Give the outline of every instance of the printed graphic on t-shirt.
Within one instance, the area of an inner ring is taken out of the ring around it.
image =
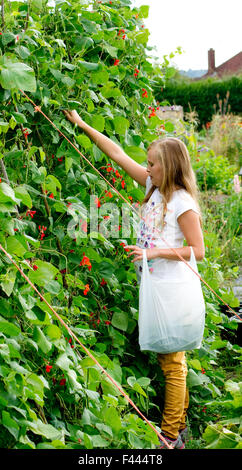
[[[163,212],[163,207],[162,196],[157,187],[152,194],[148,202],[142,206],[141,214],[141,218],[137,232],[137,236],[136,245],[144,249],[155,248],[169,249],[169,247],[179,248],[183,246],[184,240],[184,235],[176,219],[184,212],[190,209],[198,212],[194,201],[190,195],[186,191],[182,189],[174,192],[171,199],[167,205],[167,210],[164,216],[164,225],[162,220]],[[157,277],[171,276],[175,273],[181,272],[181,261],[168,260],[163,258],[155,258],[147,261],[150,273]],[[142,270],[142,261],[134,263],[138,281],[140,282]],[[146,184],[146,195],[152,184],[149,175]]]

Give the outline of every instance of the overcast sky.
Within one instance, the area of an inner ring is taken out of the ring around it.
[[[242,36],[241,32],[242,4],[241,0],[132,0],[132,6],[149,5],[150,7],[148,19],[144,19],[144,24],[150,30],[150,35],[148,45],[157,46],[157,52],[151,53],[162,59],[164,54],[168,55],[176,50],[179,45],[184,51],[182,55],[176,55],[171,61],[181,70],[187,70],[190,68],[195,70],[202,69],[207,70],[207,55],[210,48],[215,49],[215,66],[218,66],[238,53],[242,50]]]

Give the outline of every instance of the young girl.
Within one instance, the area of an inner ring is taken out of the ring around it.
[[[138,232],[137,245],[127,245],[131,250],[128,256],[134,255],[133,259],[139,283],[141,278],[143,252],[145,248],[150,271],[155,278],[173,280],[182,276],[185,265],[174,251],[165,244],[161,237],[183,257],[186,261],[190,260],[192,246],[197,261],[203,260],[205,254],[204,241],[201,227],[202,223],[201,214],[198,202],[198,193],[195,175],[192,168],[188,151],[184,143],[176,138],[159,139],[152,142],[148,149],[148,164],[146,169],[132,159],[113,141],[85,123],[75,111],[64,111],[67,118],[73,123],[77,124],[95,143],[101,150],[124,170],[136,181],[147,189],[142,205],[145,222],[141,220]],[[189,397],[186,381],[187,370],[184,350],[167,354],[158,354],[157,357],[165,378],[165,397],[162,422],[161,424],[162,434],[170,445],[179,449],[183,449],[187,432],[186,419]],[[166,448],[165,442],[161,441],[159,448]],[[183,246],[185,239],[188,246]]]

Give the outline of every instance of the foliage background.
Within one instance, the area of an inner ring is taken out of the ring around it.
[[[121,202],[108,186],[42,116],[19,90],[25,90],[42,109],[126,198],[139,204],[145,193],[116,165],[109,166],[107,157],[85,136],[64,119],[61,109],[69,107],[78,109],[84,120],[122,146],[129,156],[145,166],[147,145],[159,135],[179,135],[188,145],[194,167],[199,177],[197,156],[202,150],[194,128],[187,123],[177,130],[173,123],[160,121],[154,110],[158,105],[153,90],[162,79],[165,84],[169,76],[169,63],[154,68],[149,61],[147,43],[149,31],[143,27],[143,20],[148,14],[148,6],[133,8],[130,0],[104,1],[57,1],[53,7],[40,0],[29,2],[4,3],[0,41],[0,124],[1,138],[0,151],[2,176],[0,186],[0,243],[13,257],[45,297],[102,365],[124,389],[159,430],[163,400],[164,382],[154,355],[140,353],[137,341],[138,291],[134,269],[127,257],[122,245],[133,243],[133,238],[123,239],[117,226],[117,239],[111,240],[99,233],[90,233],[90,219],[84,220],[83,204],[88,208],[91,194],[96,198],[97,206],[112,199],[120,209]],[[94,363],[70,337],[5,256],[1,254],[0,265],[0,445],[9,448],[155,448],[157,436],[134,411],[120,393],[102,374]],[[241,395],[236,373],[228,380],[228,371],[237,370],[242,348],[236,344],[237,322],[221,312],[216,297],[203,286],[207,312],[205,335],[202,349],[188,353],[188,383],[191,393],[189,421],[192,432],[197,440],[191,446],[241,447],[240,423]],[[236,277],[238,269],[234,262],[220,266],[219,236],[208,229],[204,235],[208,251],[199,272],[231,307],[239,307],[231,288],[223,288],[226,277]],[[227,175],[221,186],[234,201],[237,210],[239,196],[232,194],[233,167],[227,161]],[[71,219],[81,223],[75,239],[70,238],[67,228]],[[218,172],[210,187],[217,190],[222,174]],[[199,181],[201,191],[206,191],[204,172]],[[206,228],[215,220],[206,210]],[[229,410],[230,421],[224,425],[220,423]]]
[[[155,97],[159,102],[166,100],[172,105],[178,104],[183,107],[184,112],[188,112],[192,109],[195,109],[198,114],[199,120],[199,130],[209,122],[211,122],[215,111],[224,113],[228,112],[241,117],[242,101],[241,103],[242,87],[242,76],[233,76],[222,79],[214,78],[203,79],[196,81],[191,81],[174,78],[171,79],[161,91],[162,85],[155,90]]]

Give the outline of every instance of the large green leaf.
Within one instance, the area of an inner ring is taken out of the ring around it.
[[[7,335],[8,336],[12,337],[17,336],[21,333],[21,331],[15,324],[11,323],[0,317],[0,332]]]
[[[105,120],[103,116],[101,115],[95,115],[93,116],[92,117],[92,127],[93,127],[100,132],[103,132],[104,130],[105,124]]]
[[[35,264],[37,267],[36,271],[32,270],[29,273],[29,277],[31,281],[39,286],[45,286],[50,280],[54,280],[55,277],[58,272],[58,269],[50,263],[45,261],[39,260],[35,260]]]
[[[0,203],[11,202],[18,202],[18,200],[15,196],[14,190],[7,184],[7,183],[4,182],[0,183]]]
[[[19,431],[19,426],[15,420],[11,417],[10,413],[4,410],[2,412],[2,425],[7,428],[9,432],[13,435],[16,440],[18,439]]]
[[[202,385],[203,381],[196,373],[193,369],[189,369],[187,376],[187,379],[189,388],[191,388],[195,386]]]
[[[9,236],[6,241],[7,245],[7,249],[8,253],[17,255],[17,256],[21,257],[25,254],[26,250],[22,244],[20,242],[15,236]]]
[[[139,12],[139,17],[142,18],[148,18],[149,12],[149,8],[151,8],[147,5],[143,5],[141,6],[140,6],[138,10]]]
[[[50,351],[52,347],[52,343],[47,339],[45,335],[40,328],[36,326],[34,329],[34,332],[33,337],[36,342],[41,350],[44,352],[42,353],[48,354]]]
[[[147,153],[142,148],[135,146],[128,146],[124,148],[124,149],[127,154],[137,162],[141,164],[142,163],[147,160]]]
[[[29,426],[32,432],[36,434],[44,436],[47,439],[51,440],[60,439],[62,436],[62,431],[55,428],[52,425],[43,423],[41,420],[37,419],[38,420],[29,423]]]
[[[1,282],[1,286],[3,290],[6,294],[9,297],[12,293],[14,286],[16,278],[16,274],[17,270],[16,268],[11,266],[11,267],[8,268],[6,273],[3,277],[3,279]]]
[[[125,118],[121,116],[116,116],[113,121],[113,123],[115,128],[115,132],[120,135],[125,135],[125,134],[129,127],[129,121]]]
[[[21,202],[29,208],[33,207],[32,206],[32,201],[30,196],[28,192],[24,186],[17,186],[14,191],[17,198],[21,200]]]
[[[206,448],[209,449],[209,448],[214,449],[226,449],[235,448],[237,445],[239,436],[235,433],[230,430],[227,429],[220,424],[219,423],[214,425],[213,424],[209,425],[205,430],[202,437],[206,441],[207,445]]]
[[[108,426],[109,425],[115,432],[118,432],[121,428],[122,426],[120,416],[115,408],[111,407],[104,412],[104,417],[103,415],[104,420]]]
[[[84,61],[78,61],[80,67],[82,67],[87,70],[94,71],[95,71],[99,68],[99,64],[97,63],[88,62]]]
[[[114,312],[113,316],[112,317],[112,325],[117,328],[121,330],[126,331],[128,327],[129,317],[128,319],[128,314],[125,312]]]
[[[13,62],[9,59],[5,59],[2,68],[0,78],[0,82],[2,87],[6,89],[10,89],[14,88],[21,89],[25,91],[36,92],[36,84],[35,75],[33,69],[26,64],[19,62]]]
[[[98,84],[102,84],[102,85],[108,82],[109,76],[107,70],[101,70],[99,71],[94,71],[91,76],[91,79],[93,83]]]

